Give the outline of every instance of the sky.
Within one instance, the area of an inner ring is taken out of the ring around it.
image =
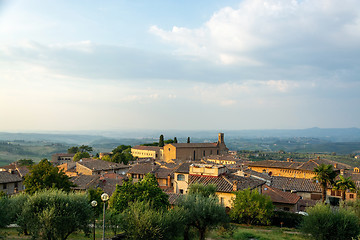
[[[158,0],[109,0],[105,1],[77,0],[0,0],[0,131],[49,131],[161,129],[186,130],[298,129],[315,127],[326,128],[360,127],[360,12],[360,3],[356,0],[221,0],[178,1]]]

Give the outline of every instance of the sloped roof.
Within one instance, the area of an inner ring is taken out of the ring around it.
[[[300,200],[300,196],[299,196],[295,193],[285,192],[278,189],[274,187],[266,186],[268,185],[263,185],[262,188],[262,194],[269,196],[271,198],[272,202],[279,203],[291,204],[295,204]]]
[[[153,163],[144,163],[140,164],[135,164],[129,169],[128,173],[131,174],[143,174],[152,173],[156,171],[160,166]]]
[[[236,155],[228,154],[224,154],[220,155],[211,155],[204,158],[208,160],[210,159],[213,160],[224,160],[235,161],[239,162],[242,161],[240,158],[235,156]]]
[[[156,151],[160,151],[161,148],[162,150],[162,147],[152,146],[145,146],[137,145],[131,148],[134,149],[141,150]]]
[[[264,179],[265,180],[271,181],[272,177],[270,176],[266,173],[261,173],[250,169],[247,169],[243,170],[244,173],[250,175],[248,176],[253,176]]]
[[[80,176],[71,177],[70,180],[72,182],[76,185],[74,188],[74,189],[79,190],[86,190],[90,188],[95,188],[95,186],[97,185],[97,181],[98,179],[99,181],[100,175],[78,175]]]
[[[13,173],[13,174],[6,171],[0,171],[0,183],[6,183],[21,182],[22,180],[22,179],[17,173]]]
[[[156,178],[166,178],[170,175],[171,177],[173,174],[173,170],[164,168],[159,168],[157,169],[156,169],[154,173],[155,173]]]
[[[166,145],[172,145],[177,148],[212,148],[217,147],[217,143],[171,143]],[[166,146],[165,144],[164,148]]]
[[[194,164],[191,162],[185,162],[181,163],[178,167],[175,168],[174,172],[179,173],[187,173],[188,175],[189,171],[189,168],[191,164]]]
[[[267,160],[249,163],[248,166],[251,167],[262,167],[279,168],[283,168],[299,170],[303,170],[312,171],[317,167],[322,164],[328,165],[332,165],[334,168],[334,170],[345,169],[349,169],[352,167],[351,166],[326,159],[313,159],[306,162],[297,162],[291,161],[293,162],[274,160]]]
[[[18,172],[20,176],[21,177],[25,177],[25,175],[27,175],[30,171],[29,166],[18,166],[16,169]]]
[[[199,183],[205,185],[213,184],[217,186],[217,191],[220,192],[229,192],[227,193],[233,192],[233,187],[234,181],[237,181],[237,190],[243,190],[248,188],[252,189],[257,187],[265,183],[265,182],[260,180],[248,178],[232,175],[225,176],[223,175],[217,177],[209,176],[189,175],[189,185],[196,183]]]
[[[314,182],[312,179],[296,178],[292,178],[276,176],[273,176],[272,179],[271,186],[272,186],[279,189],[288,191],[295,190],[301,192],[321,192],[321,188],[319,183]]]
[[[118,163],[109,162],[97,159],[88,159],[81,161],[80,161],[76,163],[84,166],[94,171],[105,170],[122,169],[131,167],[128,165],[126,165]]]

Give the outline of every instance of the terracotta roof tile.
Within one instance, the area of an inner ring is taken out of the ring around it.
[[[4,183],[21,182],[22,180],[22,178],[16,173],[10,173],[6,171],[0,171],[0,183]]]
[[[123,169],[128,168],[131,166],[118,163],[109,162],[97,159],[82,159],[84,160],[80,162],[80,161],[76,163],[82,165],[94,171],[104,170]]]
[[[266,186],[268,185],[263,185],[262,188],[262,194],[269,196],[271,198],[272,202],[279,203],[291,204],[295,204],[300,200],[300,196],[299,196],[295,193],[285,192],[278,189],[274,187]]]
[[[217,143],[171,143],[166,145],[172,145],[177,148],[212,148],[217,147]],[[166,146],[165,144],[164,148]]]
[[[301,192],[321,192],[321,188],[319,183],[314,182],[312,179],[296,178],[292,178],[276,176],[273,176],[271,186],[272,186],[279,189],[288,191],[295,190]]]
[[[129,169],[128,173],[131,174],[143,174],[152,173],[156,171],[160,166],[153,163],[144,163],[140,164],[135,164]]]

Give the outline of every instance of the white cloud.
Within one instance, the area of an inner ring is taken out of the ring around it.
[[[317,54],[321,57],[332,52],[338,52],[337,47],[352,48],[359,49],[360,35],[360,6],[356,0],[348,0],[342,1],[330,0],[312,1],[308,0],[302,1],[290,0],[245,0],[240,3],[238,8],[225,7],[216,12],[202,27],[195,29],[174,26],[169,32],[157,26],[152,26],[149,31],[165,41],[175,45],[178,53],[204,58],[227,65],[235,64],[242,65],[254,65],[269,64],[269,59],[285,61],[288,57],[293,63],[295,56],[301,52],[299,61],[310,57],[305,54]]]

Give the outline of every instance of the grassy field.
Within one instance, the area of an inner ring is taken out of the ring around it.
[[[237,225],[231,225],[231,227],[227,229],[222,228],[222,227],[212,230],[207,233],[206,239],[211,240],[228,240],[232,239],[237,240],[246,240],[250,239],[263,240],[304,240],[309,239],[303,235],[296,229],[285,228],[271,227],[260,227]],[[5,229],[0,229],[0,235],[4,236],[4,239],[14,240],[19,239],[31,239],[31,236],[18,235],[17,228],[7,228]],[[77,232],[79,233],[74,233],[69,236],[68,240],[81,240],[94,239],[92,234],[88,237],[84,236],[83,232]],[[96,239],[102,239],[102,229],[98,228],[96,230]],[[108,239],[113,235],[111,231],[107,230],[105,235]],[[195,235],[193,239],[198,239]]]

